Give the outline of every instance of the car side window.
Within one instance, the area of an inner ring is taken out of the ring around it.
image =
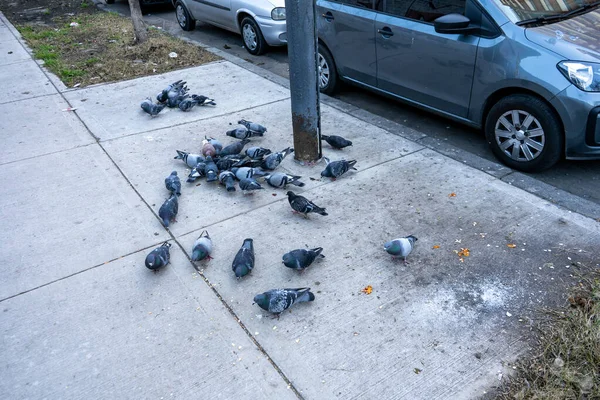
[[[373,9],[373,0],[336,0],[343,4],[359,8]]]
[[[466,0],[413,0],[410,4],[406,12],[405,17],[412,19],[431,23],[437,18],[448,14],[455,13],[464,15],[465,12]]]

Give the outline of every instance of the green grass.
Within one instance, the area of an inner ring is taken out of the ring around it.
[[[531,357],[520,360],[517,364],[517,372],[500,391],[496,399],[501,400],[540,399],[600,399],[600,272],[594,270],[586,277],[581,279],[579,286],[574,288],[569,298],[570,307],[560,310],[546,310],[547,319],[538,327],[540,334],[538,347]]]

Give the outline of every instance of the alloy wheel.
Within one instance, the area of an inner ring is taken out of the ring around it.
[[[255,50],[257,46],[257,34],[253,28],[250,24],[246,24],[243,28],[243,37],[245,45],[251,50]]]
[[[319,53],[318,56],[318,69],[319,83],[319,87],[322,88],[327,87],[330,77],[330,71],[329,66],[326,61],[324,57]]]
[[[179,4],[178,3],[176,10],[176,17],[178,22],[181,27],[184,27],[186,24],[187,20],[185,11],[181,5]]]
[[[496,142],[502,152],[515,161],[530,161],[536,159],[543,151],[545,144],[545,137],[544,130],[536,117],[526,111],[520,110],[511,110],[506,112],[496,121],[494,134]]]

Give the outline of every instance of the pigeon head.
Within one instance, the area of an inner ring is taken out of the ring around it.
[[[324,177],[333,177],[333,175],[331,173],[330,169],[327,168],[321,172],[321,176]]]
[[[384,250],[385,250],[389,253],[396,253],[400,252],[400,242],[395,240],[393,240],[384,244]]]
[[[264,294],[259,294],[254,297],[254,301],[257,305],[263,309],[268,311],[269,307],[269,300],[266,294],[262,293]]]
[[[156,262],[156,258],[155,258],[154,254],[149,254],[146,259],[146,265],[149,269],[150,268],[154,267]]]
[[[410,235],[406,237],[411,243],[412,244],[418,240],[418,238],[412,235]]]
[[[205,258],[208,254],[205,249],[199,248],[197,248],[193,251],[192,256],[192,260],[201,260]]]
[[[177,171],[172,171],[170,175],[175,176],[179,175],[178,174]]]
[[[289,191],[285,194],[289,197],[287,198],[292,198],[296,196],[294,192],[290,191]]]

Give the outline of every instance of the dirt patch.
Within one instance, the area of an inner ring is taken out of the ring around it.
[[[40,1],[36,0],[18,1],[0,0],[0,8],[17,28],[33,51],[35,57],[44,61],[46,67],[55,74],[68,86],[78,85],[82,87],[92,84],[130,79],[137,77],[158,74],[178,69],[199,65],[218,60],[218,57],[192,44],[183,41],[155,28],[149,28],[149,40],[141,45],[133,45],[133,27],[130,19],[119,15],[98,10],[94,4],[87,0]]]

